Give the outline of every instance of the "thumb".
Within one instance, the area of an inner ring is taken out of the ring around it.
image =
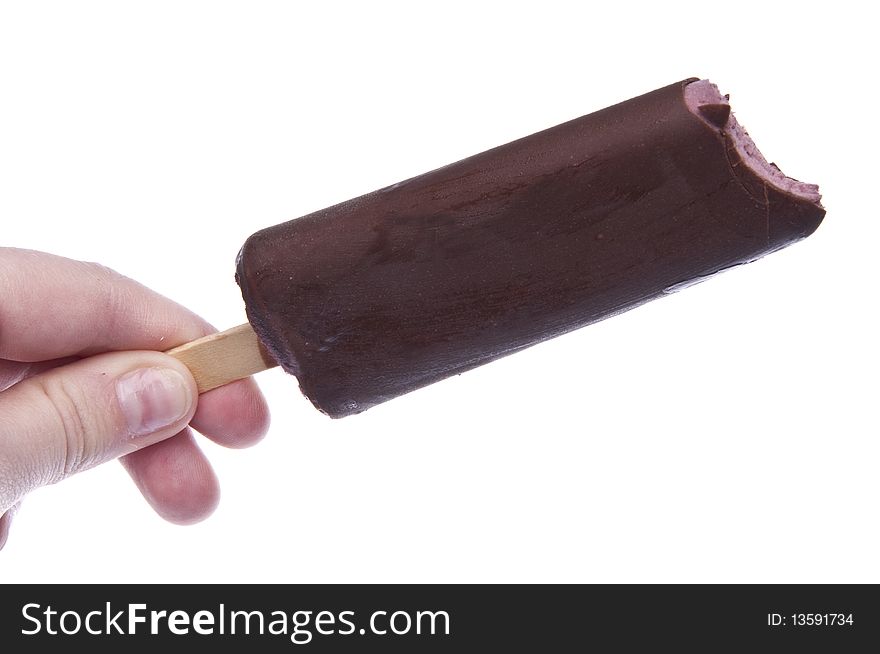
[[[75,473],[166,439],[182,430],[193,416],[198,395],[195,381],[186,367],[175,359],[158,352],[118,352],[99,355],[48,371],[21,382],[0,394],[0,512],[10,507],[35,487],[57,482]]]

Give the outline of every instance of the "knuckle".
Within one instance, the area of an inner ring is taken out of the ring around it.
[[[22,428],[13,421],[8,421],[0,414],[0,513],[10,508],[22,499],[26,494],[44,483],[44,468],[38,454],[24,451],[20,448],[10,448],[2,446],[3,442],[14,438],[16,432]]]
[[[29,464],[23,461],[10,460],[0,456],[0,514],[15,507],[27,493],[41,485],[42,481],[38,466]]]
[[[121,275],[109,267],[97,262],[85,261],[80,263],[84,268],[88,274],[97,280],[106,281],[110,281],[121,278]]]
[[[0,456],[0,514],[11,507],[26,491],[36,485],[35,481],[30,479],[31,475],[26,471],[20,470],[20,466],[5,457]]]
[[[54,458],[54,468],[47,471],[46,483],[53,483],[94,465],[99,459],[101,454],[94,424],[81,393],[69,385],[62,376],[50,376],[38,380],[38,389],[44,395],[48,405],[55,415],[58,435],[56,442],[57,452]]]
[[[131,302],[129,287],[131,280],[112,269],[101,264],[93,262],[84,262],[83,265],[89,277],[91,277],[95,295],[94,305],[91,309],[94,315],[100,316],[100,332],[103,337],[117,332],[120,328],[119,323],[122,317],[131,312],[132,308],[136,304]]]

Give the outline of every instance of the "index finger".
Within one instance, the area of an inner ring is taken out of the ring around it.
[[[205,321],[185,308],[136,282],[98,264],[76,261],[40,252],[0,247],[0,351],[0,359],[28,362],[42,361],[70,356],[87,356],[101,352],[132,349],[165,350],[213,332],[213,328]]]

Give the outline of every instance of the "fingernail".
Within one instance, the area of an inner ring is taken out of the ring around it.
[[[176,370],[159,368],[146,368],[134,371],[119,378],[116,383],[117,397],[131,437],[145,436],[178,422],[187,414],[192,403],[191,392],[183,377]]]

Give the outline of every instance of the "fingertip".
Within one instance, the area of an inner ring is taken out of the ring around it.
[[[7,543],[12,522],[15,515],[20,507],[21,503],[20,501],[8,509],[4,514],[0,515],[0,550],[2,550]]]
[[[267,434],[270,423],[270,415],[267,403],[254,380],[250,378],[233,382],[204,394],[200,397],[198,408],[190,424],[195,429],[210,439],[223,446],[236,449],[249,447],[259,442]]]
[[[0,550],[2,550],[7,543],[12,517],[11,511],[9,511],[0,516]]]
[[[173,437],[122,458],[123,464],[130,474],[144,497],[153,509],[164,519],[175,524],[184,525],[194,524],[208,518],[218,506],[220,497],[219,481],[209,463],[197,445],[190,430],[185,430]]]

